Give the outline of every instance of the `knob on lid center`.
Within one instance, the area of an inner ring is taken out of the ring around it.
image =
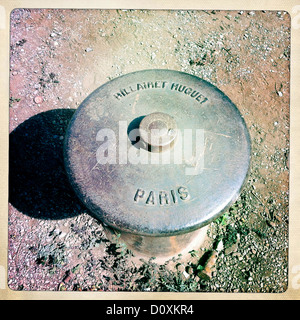
[[[141,139],[145,142],[149,150],[153,152],[159,152],[169,148],[173,145],[177,135],[177,125],[175,119],[171,116],[165,113],[159,112],[154,112],[144,117],[140,124],[139,128],[140,134]]]

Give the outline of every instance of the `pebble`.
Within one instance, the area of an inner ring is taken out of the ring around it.
[[[180,264],[177,268],[179,272],[185,272],[185,266],[182,264]]]
[[[231,246],[226,248],[225,250],[225,254],[227,255],[231,253],[236,252],[238,248],[240,240],[240,236],[241,235],[237,234],[237,239],[236,243],[232,244]]]
[[[191,275],[193,274],[193,268],[189,266],[187,269],[188,274]]]
[[[37,104],[41,104],[43,102],[43,98],[41,96],[37,96],[34,98],[34,102]]]
[[[276,222],[268,220],[267,223],[268,225],[274,229],[276,228]]]
[[[85,49],[86,52],[90,52],[94,50],[93,49],[89,47]]]
[[[232,257],[240,257],[241,255],[241,253],[240,252],[236,252],[232,254]]]
[[[73,276],[70,271],[71,270],[68,270],[65,275],[64,279],[63,280],[64,283],[67,283],[71,281],[73,277]]]
[[[61,232],[61,234],[59,236],[60,239],[64,238],[66,235],[66,233],[65,232]]]
[[[278,96],[282,97],[283,95],[284,94],[280,91],[277,92]]]

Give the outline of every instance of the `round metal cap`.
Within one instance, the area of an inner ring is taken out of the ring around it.
[[[72,118],[66,135],[64,152],[66,169],[71,182],[78,196],[94,215],[108,225],[119,230],[146,236],[166,236],[183,234],[204,226],[219,216],[233,202],[237,199],[247,175],[250,162],[250,139],[245,123],[239,111],[227,96],[214,86],[199,78],[182,72],[167,70],[145,70],[125,75],[108,82],[97,89],[84,100]]]

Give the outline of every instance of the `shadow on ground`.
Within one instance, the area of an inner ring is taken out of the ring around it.
[[[61,219],[75,216],[80,214],[85,211],[70,185],[64,168],[63,153],[63,146],[64,136],[69,122],[75,111],[74,109],[55,109],[38,114],[25,121],[12,132],[9,137],[9,200],[11,204],[21,212],[31,217],[42,219]]]

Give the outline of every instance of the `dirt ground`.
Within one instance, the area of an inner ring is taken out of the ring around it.
[[[285,12],[267,11],[182,11],[114,10],[48,10],[16,9],[11,14],[10,82],[9,218],[8,285],[12,290],[163,291],[242,292],[282,292],[287,289],[288,245],[289,156],[290,16]],[[132,261],[130,252],[117,241],[111,242],[107,239],[101,223],[92,217],[77,199],[69,185],[63,166],[62,149],[65,131],[72,115],[81,102],[95,89],[109,80],[133,71],[156,68],[184,71],[204,79],[218,87],[235,103],[244,117],[250,133],[252,145],[252,160],[249,178],[238,200],[222,217],[212,223],[208,228],[209,246],[190,253],[192,260],[183,262],[180,257],[175,257],[173,267],[155,264],[155,258],[136,266]],[[205,279],[202,272],[213,249],[220,240],[222,244],[211,277]]]

